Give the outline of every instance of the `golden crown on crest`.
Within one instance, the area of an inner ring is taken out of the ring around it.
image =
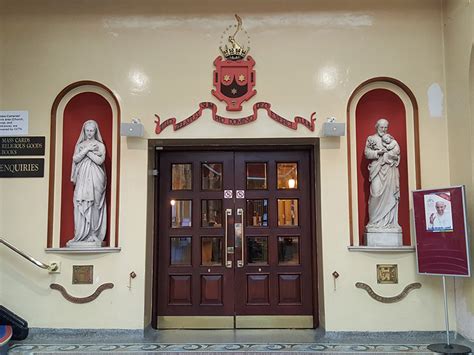
[[[220,46],[219,48],[226,59],[235,60],[243,59],[246,56],[250,49],[250,46],[246,48],[238,43],[235,38],[238,32],[242,30],[242,21],[240,17],[235,13],[235,17],[237,21],[237,25],[229,26],[227,30],[233,27],[237,27],[236,28],[235,32],[231,35],[228,36],[228,40],[230,44],[230,46],[226,44],[224,47]]]

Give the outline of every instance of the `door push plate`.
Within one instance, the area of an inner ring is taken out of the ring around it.
[[[235,245],[237,248],[242,247],[242,227],[243,227],[242,223],[235,223]]]
[[[233,197],[233,190],[224,190],[224,199],[232,199]]]
[[[237,262],[237,266],[240,268],[244,266],[243,264],[243,260],[238,260]]]
[[[227,247],[227,253],[230,254],[234,254],[234,247],[230,246],[231,247]]]
[[[239,199],[244,199],[245,197],[245,190],[236,190],[236,198]]]
[[[232,268],[232,261],[227,261],[226,267],[228,268]]]

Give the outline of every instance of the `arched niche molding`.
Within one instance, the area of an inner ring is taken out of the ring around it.
[[[394,105],[399,105],[398,110],[400,116],[404,111],[405,125],[405,137],[397,137],[406,142],[405,151],[406,156],[402,156],[402,160],[405,159],[406,169],[403,196],[405,208],[402,212],[404,215],[403,246],[412,245],[414,230],[411,211],[413,206],[411,191],[420,188],[419,136],[418,107],[415,96],[407,86],[397,79],[386,77],[378,77],[366,81],[359,85],[350,96],[347,107],[347,140],[349,208],[350,246],[364,246],[363,230],[366,222],[364,219],[367,213],[367,206],[360,206],[368,192],[361,191],[361,186],[369,183],[363,181],[365,173],[361,155],[361,135],[375,134],[375,126],[371,131],[365,132],[357,131],[357,116],[359,105],[366,105],[371,99],[392,101]],[[403,206],[399,205],[399,213]],[[401,180],[403,174],[401,170]]]
[[[59,93],[53,103],[51,113],[50,144],[49,196],[48,219],[47,248],[57,248],[64,247],[67,240],[73,238],[73,213],[72,192],[74,187],[70,181],[70,173],[72,162],[71,147],[76,145],[83,122],[89,119],[97,119],[107,150],[105,165],[107,173],[107,223],[106,246],[111,247],[118,247],[119,181],[120,173],[120,107],[118,99],[112,91],[103,84],[92,81],[81,81],[70,84]]]

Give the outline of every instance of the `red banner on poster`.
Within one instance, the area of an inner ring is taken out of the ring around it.
[[[425,274],[452,276],[470,276],[468,236],[466,222],[466,210],[464,186],[439,189],[413,191],[414,214],[416,237],[416,245],[418,273]]]
[[[212,119],[219,123],[227,125],[244,125],[257,120],[258,116],[258,110],[262,109],[266,110],[267,114],[270,118],[284,126],[294,130],[296,130],[299,123],[311,131],[314,131],[316,118],[315,117],[316,113],[314,111],[311,115],[310,120],[296,115],[293,121],[287,119],[277,114],[271,110],[271,104],[264,102],[258,102],[253,105],[253,114],[239,118],[230,118],[218,115],[217,112],[217,106],[211,102],[201,102],[197,111],[187,118],[179,122],[178,123],[175,117],[168,118],[162,124],[159,116],[155,114],[156,120],[155,134],[159,134],[167,127],[171,125],[173,126],[173,130],[176,131],[189,125],[201,117],[204,110],[209,108],[212,112]]]

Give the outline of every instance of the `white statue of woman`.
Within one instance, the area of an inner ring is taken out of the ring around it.
[[[400,149],[399,145],[393,137],[387,133],[389,122],[384,118],[377,120],[376,127],[376,134],[372,135],[367,138],[366,145],[364,152],[366,159],[372,160],[368,167],[369,172],[370,194],[368,205],[369,221],[365,228],[366,242],[368,246],[402,246],[402,229],[398,222],[398,210],[400,195],[399,175]]]
[[[84,123],[79,137],[75,147],[72,164],[71,180],[75,185],[73,197],[74,211],[74,238],[67,242],[67,247],[98,247],[102,246],[106,235],[107,222],[106,199],[106,185],[107,179],[104,164],[106,152],[97,122],[93,120],[89,120]]]

